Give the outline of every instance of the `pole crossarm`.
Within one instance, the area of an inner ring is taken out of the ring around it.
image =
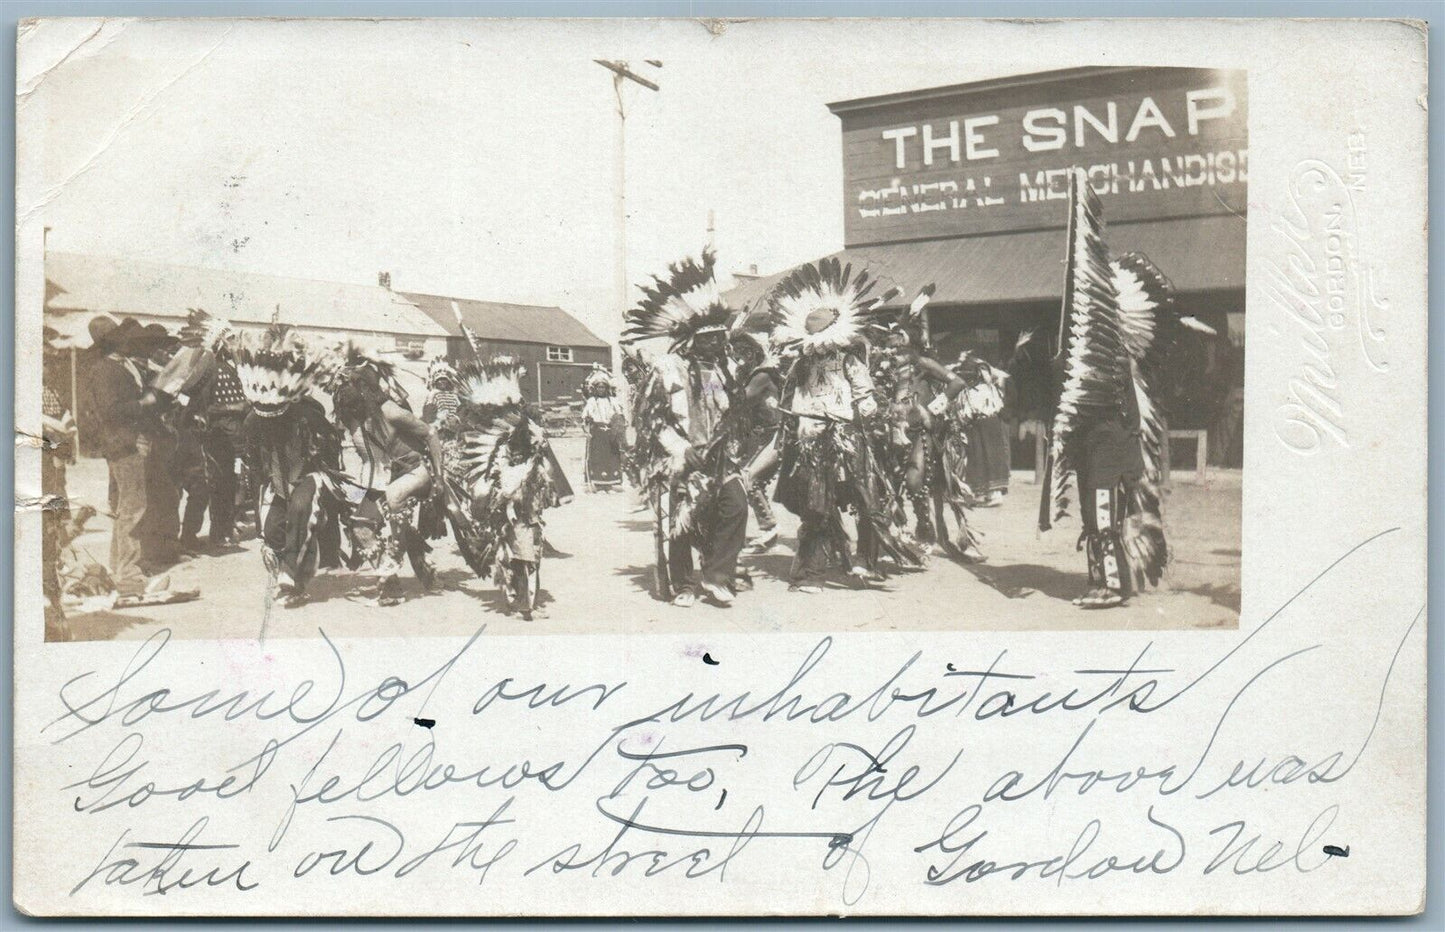
[[[659,85],[637,74],[629,69],[625,63],[596,59],[596,63],[610,70],[620,77],[634,82],[653,91],[660,91]]]

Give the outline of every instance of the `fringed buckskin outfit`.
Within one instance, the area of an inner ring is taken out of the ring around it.
[[[189,346],[215,353],[221,366],[232,366],[246,409],[239,429],[239,444],[256,488],[258,524],[262,541],[262,554],[276,591],[288,606],[304,602],[307,585],[319,567],[334,568],[340,564],[341,523],[349,507],[340,489],[342,478],[340,435],[311,391],[321,380],[326,355],[309,346],[294,330],[277,324],[261,332],[238,332],[226,322],[200,310],[191,310],[181,340]]]
[[[473,569],[481,575],[490,570],[509,607],[527,621],[539,610],[542,562],[545,549],[545,511],[561,502],[561,490],[567,488],[553,457],[545,430],[524,404],[519,382],[526,369],[514,356],[495,356],[484,359],[463,376],[459,413],[462,427],[460,458],[455,467],[461,474],[468,505],[456,524],[457,539]]]
[[[739,464],[741,420],[733,409],[738,388],[728,346],[729,322],[734,313],[720,300],[713,276],[714,254],[705,250],[700,262],[690,259],[671,265],[668,277],[642,287],[644,299],[628,313],[624,342],[632,344],[651,339],[667,339],[669,351],[653,360],[636,391],[634,414],[640,477],[654,507],[658,595],[682,606],[691,605],[696,594],[693,581],[694,549],[701,557],[701,572],[694,585],[714,604],[729,605],[738,586],[738,557],[745,541],[748,504]]]
[[[800,518],[798,548],[791,574],[793,588],[811,592],[823,582],[835,562],[860,581],[879,578],[879,556],[886,552],[899,565],[921,565],[921,554],[899,531],[889,507],[887,491],[874,458],[865,422],[880,410],[875,387],[868,367],[866,331],[878,302],[867,299],[875,283],[864,271],[855,276],[833,259],[800,268],[777,286],[770,298],[772,345],[786,367],[781,410],[787,422],[780,432],[780,475],[775,499]]]

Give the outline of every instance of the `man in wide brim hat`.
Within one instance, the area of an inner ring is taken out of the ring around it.
[[[100,352],[108,352],[111,334],[118,328],[118,322],[112,317],[105,314],[97,314],[87,323],[87,329],[93,346]]]
[[[178,342],[162,325],[154,323],[142,326],[137,323],[128,333],[125,339],[124,352],[136,359],[151,359],[159,352]]]
[[[141,548],[137,530],[147,506],[146,469],[146,446],[140,434],[152,415],[143,373],[127,355],[134,339],[144,328],[133,318],[127,317],[117,325],[112,318],[99,316],[88,325],[96,353],[87,371],[98,452],[106,459],[112,493],[111,504],[114,518],[110,556],[110,575],[121,596],[140,596],[147,583],[141,568]]]
[[[145,329],[134,317],[126,317],[117,324],[111,318],[99,318],[91,322],[90,331],[94,347],[99,353],[107,355],[114,354],[133,355],[132,350]],[[104,322],[110,320],[109,325]]]

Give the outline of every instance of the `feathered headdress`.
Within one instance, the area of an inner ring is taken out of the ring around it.
[[[1070,176],[1065,292],[1060,325],[1058,354],[1064,366],[1051,433],[1049,486],[1053,501],[1041,500],[1040,527],[1046,530],[1054,520],[1067,513],[1070,476],[1077,466],[1070,460],[1071,441],[1083,426],[1095,418],[1119,416],[1133,402],[1137,408],[1145,476],[1133,493],[1137,501],[1125,530],[1124,545],[1137,582],[1157,582],[1167,560],[1156,481],[1160,475],[1164,421],[1152,382],[1179,325],[1213,333],[1211,328],[1174,312],[1172,285],[1145,256],[1134,252],[1111,261],[1105,241],[1101,204],[1078,171]]]
[[[460,390],[463,399],[469,404],[480,407],[498,407],[522,403],[521,379],[527,370],[519,358],[508,355],[495,355],[479,361],[475,367],[469,368],[462,378]]]
[[[654,276],[652,285],[642,285],[643,300],[626,314],[622,343],[628,344],[655,338],[668,338],[672,352],[686,351],[695,337],[707,332],[726,332],[732,311],[721,298],[714,276],[715,254],[710,250],[704,250],[700,262],[690,258],[670,265],[668,279]]]
[[[885,322],[887,330],[906,335],[909,343],[921,351],[929,350],[932,345],[931,327],[929,317],[926,311],[936,289],[932,282],[920,289],[908,306],[889,316]],[[885,301],[878,302],[880,305],[891,299],[889,295]],[[895,288],[893,297],[899,292]]]
[[[291,328],[274,324],[263,331],[234,334],[230,339],[237,377],[244,397],[260,417],[274,417],[284,412],[293,402],[306,395],[319,376],[321,360]]]
[[[408,408],[408,394],[397,378],[394,363],[371,356],[349,340],[324,362],[323,386],[331,395],[338,408],[349,408],[359,405],[364,407],[377,406],[388,400]]]
[[[446,359],[436,358],[429,362],[426,379],[428,389],[434,389],[438,383],[443,380],[450,381],[454,387],[459,383],[458,373]]]
[[[1068,459],[1067,448],[1077,429],[1094,418],[1115,416],[1124,410],[1126,393],[1133,390],[1129,355],[1119,308],[1119,296],[1104,237],[1101,207],[1097,195],[1071,173],[1068,192],[1069,200],[1065,289],[1058,341],[1058,356],[1063,366],[1057,406],[1051,429],[1053,469],[1052,484],[1055,517],[1063,515],[1068,507],[1069,477],[1075,466]],[[1047,514],[1041,514],[1042,526],[1048,527]]]
[[[199,308],[192,308],[188,310],[187,322],[180,328],[179,336],[181,343],[187,346],[218,353],[224,350],[231,350],[239,335],[230,322]]]
[[[778,284],[770,295],[771,339],[774,347],[782,353],[829,354],[855,347],[864,341],[866,329],[875,323],[874,316],[881,301],[867,299],[877,282],[864,270],[853,276],[851,265],[844,266],[834,257],[799,267]]]
[[[545,429],[527,417],[515,421],[505,418],[496,418],[482,428],[465,432],[456,455],[456,468],[460,471],[466,496],[470,499],[458,541],[463,556],[476,573],[484,574],[495,567],[499,572],[507,567],[514,539],[511,532],[519,515],[538,516],[547,508],[559,503],[559,493],[549,466],[550,454]]]
[[[599,364],[594,364],[592,369],[582,382],[581,389],[584,396],[593,397],[609,397],[615,394],[617,389],[610,373]]]

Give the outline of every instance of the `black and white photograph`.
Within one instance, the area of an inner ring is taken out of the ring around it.
[[[329,3],[328,18],[40,16],[17,24],[13,806],[13,908],[41,917],[575,918],[1420,916],[1427,891],[1428,291],[1428,23],[1408,18],[828,18],[639,18],[469,18],[467,3],[385,14]]]
[[[604,618],[627,631],[1236,628],[1240,609],[1248,150],[1248,78],[1241,70],[1097,65],[1039,72],[1025,62],[859,73],[845,62],[800,74],[789,60],[702,67],[692,61],[471,57],[461,45],[435,67],[448,91],[371,73],[321,81],[309,63],[281,63],[238,96],[221,54],[176,77],[162,68],[125,70],[123,81],[184,84],[144,113],[165,135],[130,126],[44,209],[46,493],[68,503],[46,514],[47,639],[143,639],[161,628],[192,638],[465,633],[482,617],[498,631],[588,633]],[[79,120],[113,121],[124,87],[98,96],[87,83],[50,129],[58,172]],[[728,94],[742,81],[788,87],[783,94]],[[528,87],[526,108],[502,89]],[[124,56],[124,34],[103,55]]]

